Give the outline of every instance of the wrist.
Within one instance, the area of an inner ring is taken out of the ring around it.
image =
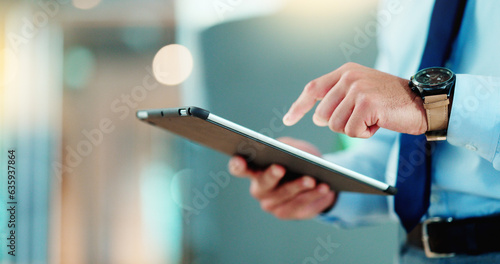
[[[415,118],[415,122],[412,128],[407,132],[408,134],[419,135],[424,134],[428,129],[428,121],[426,115],[426,111],[424,107],[424,101],[418,94],[413,91],[411,87],[410,80],[402,79],[403,83],[402,84],[407,92],[411,99],[410,105],[413,109],[411,110],[416,114]]]
[[[421,70],[411,77],[409,84],[410,87],[414,93],[420,96],[423,101],[423,105],[427,122],[426,136],[428,141],[440,141],[446,139],[448,125],[450,113],[450,100],[452,96],[456,78],[454,73],[448,69],[440,67],[433,67]]]
[[[428,120],[426,110],[424,106],[424,101],[421,97],[417,96],[415,96],[414,103],[417,107],[419,112],[419,116],[421,117],[420,127],[419,125],[418,130],[415,134],[419,135],[423,134],[427,132],[429,128]]]

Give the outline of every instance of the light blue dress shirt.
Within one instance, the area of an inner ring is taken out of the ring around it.
[[[463,218],[488,215],[500,213],[500,33],[500,2],[493,0],[469,1],[464,14],[464,19],[448,65],[457,75],[455,91],[449,124],[447,140],[438,144],[432,157],[432,178],[431,205],[425,218],[438,216],[443,217]],[[375,67],[380,70],[407,79],[417,71],[424,48],[434,0],[410,0],[394,1],[388,0],[381,3],[379,13],[385,21],[379,23],[378,36],[379,56]],[[364,141],[356,147],[342,152],[325,155],[326,159],[372,177],[395,185],[398,164],[399,134],[391,131],[381,130],[373,137]],[[346,226],[354,226],[392,219],[397,219],[393,210],[393,197],[389,197],[342,192],[334,209],[319,217],[323,220]]]

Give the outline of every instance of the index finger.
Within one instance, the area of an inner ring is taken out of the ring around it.
[[[283,123],[287,126],[291,126],[298,122],[308,111],[312,109],[318,99],[317,97],[311,95],[308,88],[311,84],[311,81],[304,89],[296,101],[292,105],[288,111],[283,118]]]
[[[337,83],[340,78],[340,74],[338,74],[338,70],[335,70],[312,81],[307,84],[302,92],[296,101],[292,105],[287,113],[283,118],[283,123],[288,126],[294,125],[297,122],[309,111],[313,108],[316,102],[324,98],[328,91]]]

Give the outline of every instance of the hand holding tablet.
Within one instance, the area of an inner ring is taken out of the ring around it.
[[[279,165],[274,164],[264,170],[253,170],[248,167],[246,162],[242,157],[236,156],[229,161],[229,169],[230,173],[236,176],[249,178],[251,182],[250,189],[251,194],[260,204],[262,209],[281,219],[306,219],[315,217],[320,213],[332,207],[336,201],[337,193],[330,190],[329,186],[324,183],[320,183],[310,176],[302,176],[288,182],[283,183],[282,181],[286,176],[286,169]],[[313,146],[307,142],[290,138],[281,138],[280,141],[284,143],[302,150],[317,156],[321,156],[321,153]]]

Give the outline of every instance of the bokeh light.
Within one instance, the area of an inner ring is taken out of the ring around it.
[[[91,9],[97,6],[101,1],[102,0],[72,0],[73,6],[77,8],[86,10]]]
[[[185,81],[190,75],[193,69],[193,58],[191,52],[185,47],[181,45],[177,44],[172,44],[164,47],[158,51],[154,58],[153,63],[153,72],[157,80],[161,83],[167,85],[177,85]]]

